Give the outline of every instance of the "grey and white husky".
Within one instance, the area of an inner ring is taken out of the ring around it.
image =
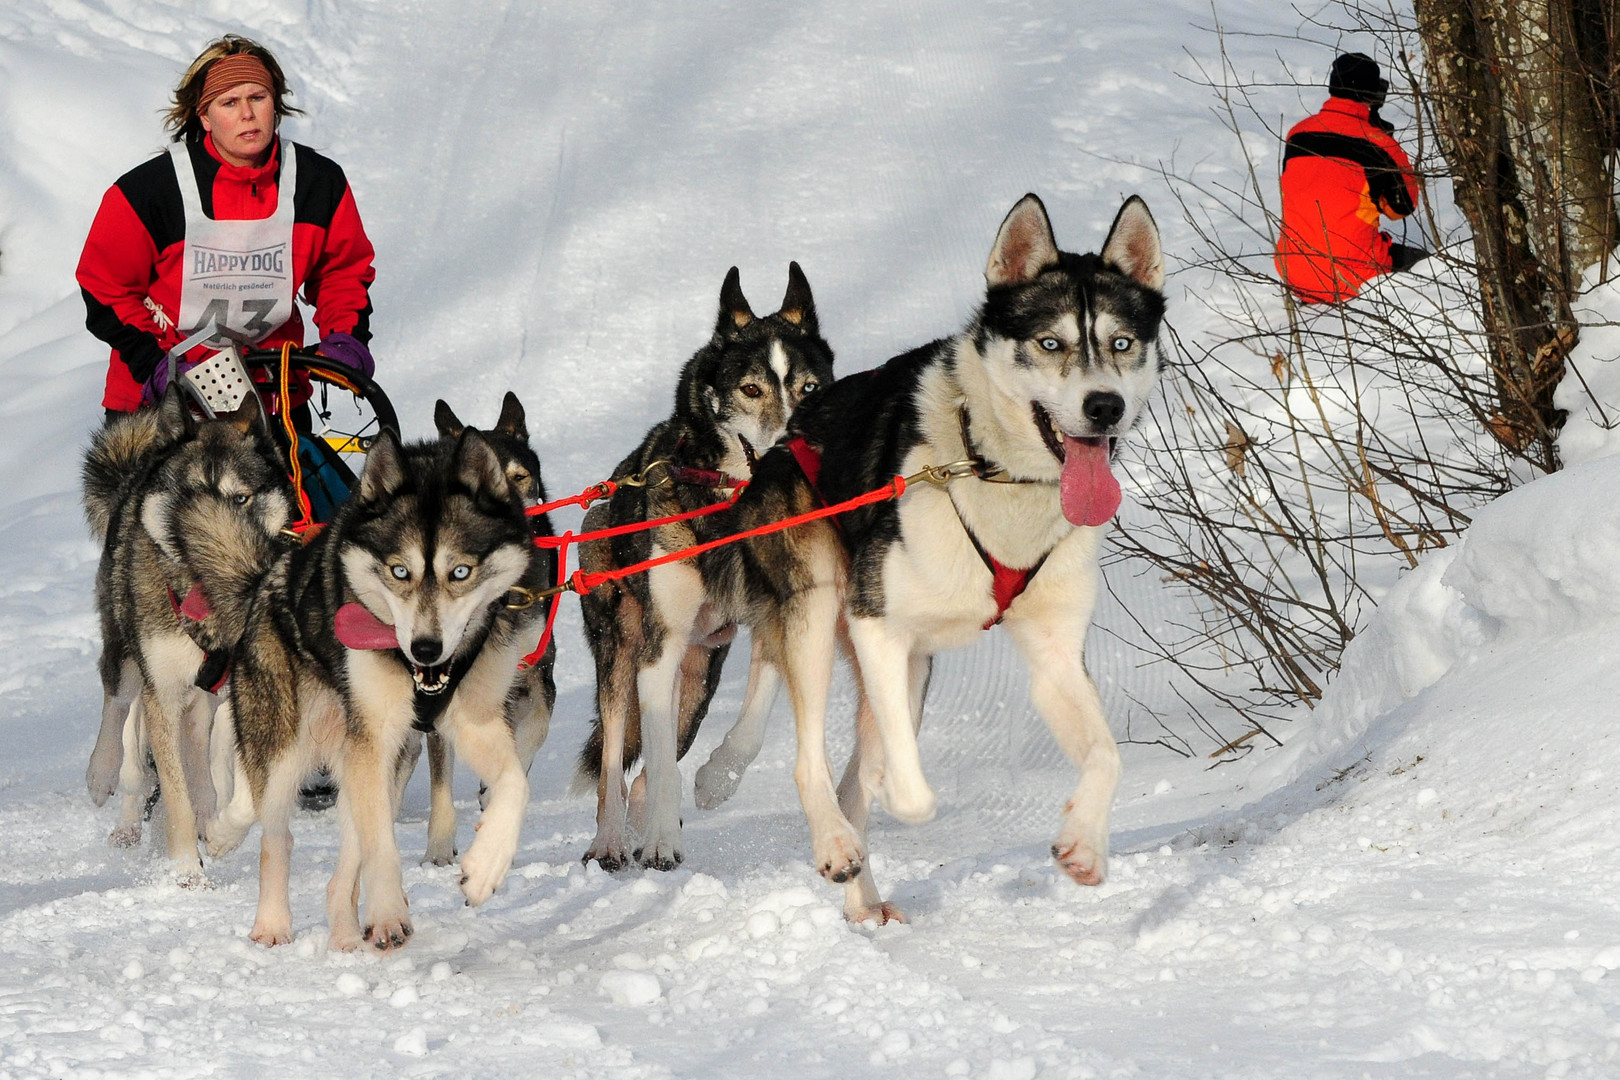
[[[712,697],[740,615],[736,603],[710,594],[716,576],[689,562],[668,564],[597,590],[582,600],[586,631],[596,664],[598,714],[595,728],[580,757],[580,778],[598,789],[597,834],[585,857],[615,870],[634,858],[651,867],[670,870],[682,860],[680,778],[676,763],[689,748]],[[649,486],[621,486],[611,500],[593,507],[582,526],[588,531],[682,513],[724,499],[731,483],[749,478],[755,460],[782,435],[796,406],[832,379],[833,353],[821,337],[810,287],[798,263],[791,263],[787,289],[778,312],[757,318],[741,290],[738,270],[733,266],[722,284],[718,317],[710,341],[687,362],[679,378],[673,414],[650,430],[636,449],[619,464],[614,476],[644,475]],[[670,552],[730,531],[720,514],[583,545],[581,567],[594,573]],[[707,784],[724,791],[698,795],[701,802],[719,802],[754,751],[777,687],[776,671],[756,648],[739,731],[705,771]],[[645,799],[639,822],[628,823],[624,769],[640,755],[646,762],[636,790]],[[626,823],[641,833],[633,851]],[[713,559],[740,558],[739,548]]]
[[[521,766],[527,775],[534,757],[546,739],[556,694],[554,676],[556,648],[554,639],[535,663],[523,668],[506,703],[506,719],[513,732]],[[516,395],[508,391],[494,427],[478,431],[498,457],[515,492],[526,509],[547,501],[538,456],[530,446],[525,410]],[[430,812],[425,862],[446,866],[456,857],[455,836],[457,817],[452,798],[453,751],[443,736],[432,732],[426,734],[430,773]],[[445,400],[436,401],[434,419],[440,439],[455,439],[468,429]],[[422,740],[410,740],[401,767],[400,785],[407,781],[421,750]],[[548,514],[530,515],[530,526],[535,536],[552,535]],[[488,788],[480,788],[480,806],[487,805]],[[554,562],[544,575],[549,583],[554,578]]]
[[[123,809],[111,842],[127,846],[139,841],[147,786],[144,757],[148,743],[161,785],[169,856],[182,881],[200,880],[199,824],[213,815],[215,800],[207,760],[217,687],[242,626],[229,599],[198,588],[199,573],[262,569],[274,556],[274,537],[287,522],[291,505],[290,489],[256,398],[231,417],[195,422],[177,388],[156,407],[111,419],[94,437],[83,468],[85,510],[93,531],[104,543],[95,586],[103,633],[104,718],[86,778],[98,805],[111,793],[115,774],[123,787]],[[227,524],[230,543],[214,544],[182,523],[207,516]]]
[[[234,654],[229,700],[238,746],[236,794],[210,833],[210,850],[217,854],[236,846],[256,816],[263,828],[259,909],[251,937],[270,946],[293,938],[287,885],[292,844],[288,821],[300,778],[318,761],[330,762],[339,781],[340,852],[327,897],[331,947],[350,951],[366,941],[381,951],[403,946],[412,932],[394,833],[399,752],[414,727],[444,735],[490,789],[477,838],[461,860],[461,887],[469,905],[482,904],[503,880],[514,856],[529,788],[505,714],[520,660],[531,644],[540,608],[526,605],[525,590],[541,585],[546,561],[533,545],[522,503],[499,457],[481,435],[470,430],[453,439],[402,446],[387,430],[371,446],[356,490],[317,539],[274,564],[246,604],[246,629]],[[366,895],[364,924],[357,913],[362,884]]]
[[[790,690],[798,728],[798,780],[819,872],[846,887],[846,916],[855,921],[904,918],[880,898],[866,863],[866,825],[874,797],[903,822],[932,818],[937,803],[920,765],[917,737],[933,654],[968,642],[999,621],[1028,660],[1034,705],[1080,773],[1051,851],[1064,870],[1079,884],[1098,885],[1107,873],[1109,813],[1119,774],[1119,754],[1081,655],[1098,588],[1098,550],[1122,494],[1110,468],[1114,444],[1134,427],[1160,376],[1164,269],[1158,230],[1143,201],[1133,196],[1120,210],[1099,255],[1061,252],[1041,201],[1031,193],[1017,203],[1003,222],[987,263],[985,303],[963,331],[835,383],[799,408],[786,443],[763,457],[736,509],[737,525],[777,519],[806,506],[835,503],[932,466],[968,462],[948,486],[914,485],[903,497],[756,542],[750,563],[770,570],[713,590],[752,603]],[[839,639],[854,665],[859,694],[856,747],[835,796],[822,733],[835,644]],[[763,594],[781,597],[774,607],[758,603]]]

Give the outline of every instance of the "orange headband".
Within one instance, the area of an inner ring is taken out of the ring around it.
[[[197,108],[199,115],[204,112],[210,102],[231,87],[244,83],[257,83],[274,92],[274,84],[268,69],[260,59],[248,53],[239,53],[223,57],[214,62],[208,70]]]

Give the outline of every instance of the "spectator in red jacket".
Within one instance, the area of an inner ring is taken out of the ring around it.
[[[1395,242],[1379,228],[1380,215],[1398,219],[1414,211],[1420,192],[1409,159],[1389,133],[1394,129],[1378,116],[1388,88],[1375,62],[1364,54],[1350,53],[1335,59],[1329,81],[1330,97],[1319,112],[1295,125],[1288,133],[1282,177],[1282,225],[1275,258],[1278,273],[1297,299],[1306,303],[1333,303],[1355,296],[1364,283],[1377,275],[1408,269],[1428,252]]]
[[[173,131],[173,148],[126,173],[106,192],[92,225],[76,273],[87,308],[87,329],[113,348],[103,402],[109,412],[131,411],[160,394],[167,377],[166,352],[209,324],[217,334],[186,355],[197,362],[230,340],[262,347],[305,343],[305,328],[293,298],[300,292],[313,309],[323,354],[370,374],[369,326],[373,252],[340,166],[308,148],[277,137],[280,118],[298,111],[287,104],[286,77],[269,51],[244,37],[229,35],[209,45],[182,77],[164,126]]]

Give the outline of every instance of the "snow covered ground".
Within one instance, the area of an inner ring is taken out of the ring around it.
[[[114,808],[92,808],[81,779],[100,711],[90,587],[96,555],[78,515],[77,454],[98,414],[105,352],[85,334],[71,267],[104,186],[160,144],[156,114],[182,65],[215,34],[245,29],[277,51],[308,114],[287,129],[345,164],[379,253],[375,352],[409,434],[425,434],[435,396],[486,423],[508,386],[525,398],[553,493],[597,480],[667,404],[677,366],[706,337],[721,277],[736,262],[757,308],[779,297],[789,258],[806,267],[841,368],[855,371],[965,320],[996,223],[1025,189],[1044,195],[1066,248],[1095,247],[1124,194],[1139,190],[1159,212],[1171,258],[1189,238],[1153,170],[1173,158],[1214,175],[1238,162],[1191,71],[1215,50],[1208,4],[989,3],[678,7],[263,0],[188,5],[150,0],[9,0],[0,24],[0,649],[0,1077],[238,1075],[664,1077],[1600,1077],[1620,1074],[1620,744],[1613,721],[1620,698],[1620,458],[1597,459],[1518,491],[1478,515],[1465,543],[1434,553],[1389,594],[1318,711],[1293,723],[1287,746],[1216,768],[1151,746],[1127,746],[1109,883],[1083,891],[1057,872],[1046,851],[1070,777],[1028,703],[1016,655],[998,630],[940,665],[922,740],[942,813],[919,829],[874,820],[875,869],[912,924],[852,928],[808,863],[785,709],[736,798],[714,813],[686,808],[687,862],[679,872],[609,875],[577,861],[592,832],[592,804],[563,795],[590,713],[590,678],[575,607],[563,614],[557,719],[532,775],[534,795],[514,873],[486,907],[463,908],[452,868],[406,870],[418,936],[397,958],[327,954],[321,899],[337,843],[331,814],[295,821],[294,945],[267,951],[247,941],[257,886],[252,844],[208,867],[213,889],[184,891],[165,880],[157,852],[108,848]],[[1219,2],[1240,71],[1321,75],[1334,50],[1262,35],[1297,31],[1301,14],[1277,3]],[[1088,657],[1118,714],[1165,682],[1097,636]],[[686,771],[701,762],[740,702],[741,671],[729,677]],[[398,832],[406,856],[425,845],[426,796],[419,776]],[[1150,576],[1116,582],[1142,610],[1168,603]],[[477,816],[472,781],[460,777],[463,849]],[[1171,295],[1183,313],[1206,281],[1181,273]],[[1297,94],[1278,90],[1278,114],[1302,110]]]

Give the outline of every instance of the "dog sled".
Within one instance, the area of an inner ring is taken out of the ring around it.
[[[355,482],[363,457],[385,427],[400,435],[398,416],[389,398],[375,379],[341,362],[318,354],[313,348],[244,349],[232,343],[200,363],[181,369],[180,358],[214,328],[206,327],[171,351],[168,358],[170,381],[180,386],[204,419],[235,412],[250,393],[256,397],[288,460],[288,471],[299,501],[299,518],[288,528],[298,535],[329,521]],[[307,393],[307,411],[298,396]]]

